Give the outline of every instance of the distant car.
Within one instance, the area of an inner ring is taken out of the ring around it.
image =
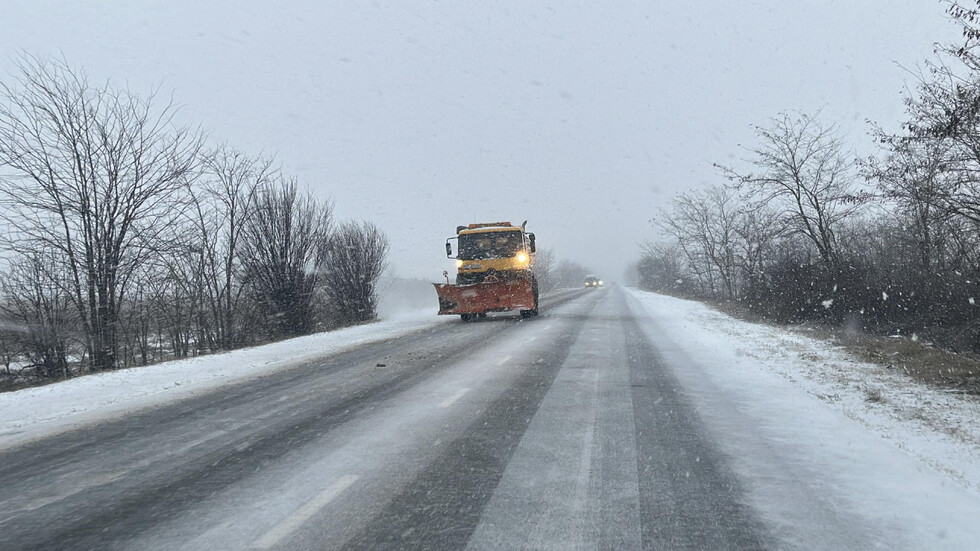
[[[603,281],[594,275],[589,275],[585,277],[585,287],[599,287],[603,285]]]

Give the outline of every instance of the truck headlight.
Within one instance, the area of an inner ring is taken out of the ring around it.
[[[529,259],[528,255],[526,253],[522,252],[517,254],[516,258],[517,262],[521,264],[525,264],[528,263]]]

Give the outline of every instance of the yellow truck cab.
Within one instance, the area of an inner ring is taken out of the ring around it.
[[[516,227],[507,222],[473,224],[457,227],[457,237],[447,239],[447,255],[452,257],[452,247],[450,241],[457,240],[457,253],[456,258],[457,276],[456,281],[457,285],[469,285],[483,282],[488,277],[496,277],[500,279],[509,279],[523,276],[530,277],[533,263],[534,234],[526,233],[523,227]]]

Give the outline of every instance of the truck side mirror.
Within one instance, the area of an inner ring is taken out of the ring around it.
[[[445,245],[447,257],[451,257],[452,255],[452,248],[451,244],[447,241]]]
[[[531,253],[534,253],[536,249],[535,244],[535,236],[532,232],[528,234],[529,244],[529,248]]]

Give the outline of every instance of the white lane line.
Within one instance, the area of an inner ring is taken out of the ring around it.
[[[57,495],[40,496],[21,506],[17,511],[18,514],[35,510],[50,504],[58,502],[92,488],[102,486],[123,478],[130,471],[126,470],[122,470],[106,473],[98,473],[88,477],[76,485]],[[10,516],[0,521],[0,525],[14,517],[14,516]],[[8,501],[0,502],[0,505],[5,505]]]
[[[360,477],[357,475],[344,475],[310,501],[298,509],[253,544],[252,548],[261,549],[268,549],[273,547],[285,537],[293,532],[356,481]]]
[[[468,392],[471,389],[467,388],[462,388],[447,399],[441,403],[439,407],[443,408],[447,408]]]
[[[510,355],[506,355],[497,362],[495,366],[500,367],[504,365],[511,360],[511,356]]]

